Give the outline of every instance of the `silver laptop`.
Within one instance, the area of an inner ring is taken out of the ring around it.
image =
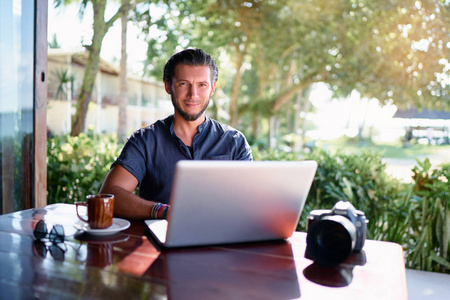
[[[318,164],[314,161],[299,161],[295,162],[279,161],[189,161],[179,161],[176,166],[170,203],[171,207],[167,220],[149,220],[145,221],[152,235],[160,246],[169,248],[253,242],[285,239],[291,236],[296,228],[314,177]]]

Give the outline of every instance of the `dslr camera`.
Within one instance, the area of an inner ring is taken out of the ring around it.
[[[307,224],[307,241],[306,254],[318,264],[331,266],[339,264],[343,262],[354,252],[360,252],[364,245],[366,238],[367,225],[368,221],[362,211],[358,210],[348,201],[338,201],[331,210],[324,209],[314,210],[308,215]]]

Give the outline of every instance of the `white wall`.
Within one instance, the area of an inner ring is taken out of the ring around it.
[[[51,57],[52,53],[49,53],[48,71],[50,75],[49,80],[49,96],[47,114],[47,125],[49,130],[56,135],[70,133],[71,129],[71,119],[75,112],[76,96],[80,89],[84,72],[84,67],[76,64],[69,64],[70,58],[69,54],[65,57],[58,56],[58,61]],[[134,97],[138,101],[127,106],[127,132],[131,133],[142,126],[146,126],[173,113],[173,109],[169,95],[165,92],[163,84],[158,82],[153,82],[148,79],[134,78],[129,78],[128,83],[128,94],[130,98]],[[95,85],[93,97],[89,105],[86,120],[86,130],[91,129],[98,133],[113,133],[117,132],[118,122],[118,112],[117,99],[119,95],[119,76],[105,73],[101,73],[96,79],[101,81]],[[75,76],[74,85],[74,99],[68,101],[69,95],[62,99],[55,99],[58,80],[54,74],[58,70],[68,70]],[[149,99],[151,103],[144,106],[142,98]],[[97,104],[98,100],[104,101],[104,99],[109,99],[108,103]],[[99,99],[97,92],[101,93]]]

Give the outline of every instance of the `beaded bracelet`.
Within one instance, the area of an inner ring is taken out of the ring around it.
[[[166,219],[168,211],[170,208],[170,206],[166,204],[159,203],[155,203],[152,208],[150,213],[150,217],[154,219],[158,219],[159,217],[159,216],[161,209],[163,213],[162,216],[163,219]]]
[[[163,215],[163,219],[167,219],[167,214],[170,208],[170,207],[171,206],[167,205],[164,210]]]

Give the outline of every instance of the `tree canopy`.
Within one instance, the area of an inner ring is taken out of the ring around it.
[[[376,98],[382,103],[393,103],[400,107],[412,106],[442,110],[450,110],[449,90],[450,80],[450,37],[449,33],[450,3],[446,0],[405,1],[397,0],[345,0],[339,1],[309,0],[267,1],[254,0],[226,1],[210,0],[198,2],[189,0],[161,2],[157,5],[167,11],[152,23],[158,26],[159,38],[149,39],[148,61],[154,66],[162,64],[172,52],[188,47],[200,47],[216,56],[220,64],[222,87],[229,99],[229,111],[231,123],[235,124],[239,113],[252,112],[264,116],[274,115],[283,110],[284,105],[292,106],[295,94],[317,82],[324,82],[328,84],[336,96],[348,95],[353,89],[359,91],[363,96]],[[156,74],[163,68],[153,69]]]
[[[148,46],[146,72],[160,79],[165,61],[174,53],[184,48],[195,47],[201,48],[213,55],[219,64],[219,92],[215,97],[214,106],[217,111],[227,112],[226,121],[232,125],[251,128],[252,137],[262,130],[264,121],[270,131],[274,131],[277,124],[282,123],[295,130],[291,123],[298,122],[299,111],[308,109],[308,92],[313,84],[322,82],[328,85],[336,97],[346,96],[355,90],[365,97],[378,99],[380,103],[396,105],[401,108],[410,107],[444,110],[450,110],[450,24],[450,0],[403,1],[399,0],[281,0],[157,0],[150,1],[135,10],[132,16],[147,36]],[[117,16],[107,20],[94,21],[94,38],[89,50],[92,55],[98,55],[102,39],[108,28]],[[90,1],[96,7],[106,5],[106,0]],[[96,72],[88,74],[91,81]],[[86,102],[80,98],[78,106]],[[86,84],[88,93],[92,86]]]

